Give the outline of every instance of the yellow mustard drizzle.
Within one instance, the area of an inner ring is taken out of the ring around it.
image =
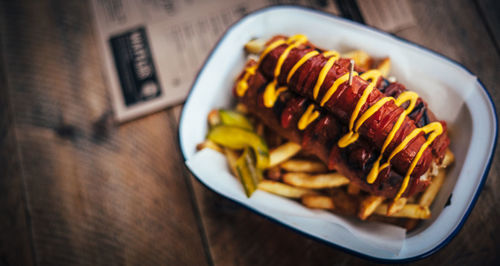
[[[286,43],[284,39],[280,39],[273,42],[269,45],[266,48],[261,54],[259,60],[255,65],[245,68],[245,73],[241,80],[237,83],[236,88],[236,92],[239,97],[242,97],[246,92],[248,88],[248,79],[253,75],[254,75],[259,66],[260,63],[265,56],[270,52],[279,46]]]
[[[236,92],[239,97],[241,97],[244,95],[248,88],[248,79],[255,74],[255,72],[258,66],[258,64],[256,64],[256,65],[248,67],[245,69],[245,73],[242,79],[237,83],[236,88]]]
[[[396,133],[401,126],[406,116],[411,113],[419,96],[413,92],[405,91],[395,100],[391,97],[385,97],[381,99],[375,104],[367,110],[356,124],[356,129],[357,131],[362,124],[369,117],[363,117],[367,114],[372,115],[377,111],[374,109],[373,113],[369,113],[370,109],[376,106],[378,107],[377,110],[382,107],[383,104],[390,100],[394,100],[397,106],[401,106],[405,102],[410,101],[410,105],[400,115],[398,119],[393,126],[386,139],[385,140],[378,158],[374,163],[371,170],[367,176],[367,182],[371,184],[376,180],[380,171],[380,162],[386,149],[393,139]],[[388,159],[388,164],[390,161]]]
[[[323,56],[329,58],[328,60],[322,68],[319,75],[315,85],[313,89],[313,93],[314,99],[317,99],[319,92],[320,89],[328,73],[333,66],[335,62],[335,61],[339,59],[339,56],[338,52],[332,51],[327,51],[323,53]]]
[[[381,74],[378,70],[370,70],[360,75],[360,77],[366,80],[371,80],[370,84],[364,90],[362,95],[358,101],[354,109],[349,122],[349,132],[341,138],[338,142],[339,147],[343,148],[349,145],[354,142],[359,138],[359,134],[353,130],[354,124],[358,116],[362,106],[366,103],[368,97],[373,90]]]
[[[273,107],[277,99],[280,94],[288,89],[288,87],[284,86],[280,87],[276,90],[274,89],[276,85],[276,83],[278,82],[274,81],[270,83],[264,92],[263,97],[264,102],[264,106],[269,107],[267,108]],[[268,89],[269,85],[273,85],[273,89]],[[273,83],[275,84],[270,84]]]
[[[345,82],[347,82],[349,78],[349,73],[347,73],[336,79],[332,85],[327,91],[323,97],[320,103],[320,106],[324,106],[324,105],[332,96],[335,93],[339,86]],[[357,76],[358,74],[357,72],[353,72],[353,76]]]
[[[315,51],[311,51],[304,55],[292,68],[289,73],[287,77],[287,83],[289,83],[292,77],[295,73],[300,67],[301,66],[311,58],[319,54],[319,52],[314,50]]]
[[[289,45],[280,56],[275,67],[274,72],[274,80],[267,85],[263,96],[264,98],[264,105],[268,108],[273,107],[276,100],[280,93],[286,90],[286,87],[282,87],[277,90],[276,89],[277,84],[277,80],[280,74],[282,66],[284,62],[288,56],[291,50],[299,46],[307,41],[307,37],[303,35],[295,35],[287,39],[286,43]]]
[[[385,104],[390,101],[395,101],[396,106],[401,106],[404,102],[409,102],[409,105],[399,117],[385,140],[378,158],[367,176],[367,182],[371,184],[376,180],[380,171],[389,166],[390,162],[395,155],[401,151],[415,138],[422,132],[426,134],[430,134],[425,143],[423,144],[414,158],[403,180],[401,187],[396,196],[395,200],[399,199],[406,189],[407,189],[410,177],[416,165],[426,149],[434,140],[438,136],[443,132],[442,125],[438,122],[431,123],[421,128],[414,129],[391,153],[387,161],[380,168],[380,162],[386,149],[393,139],[396,133],[402,125],[406,116],[410,114],[414,108],[419,97],[417,93],[408,91],[401,93],[397,99],[390,97],[383,97],[370,107],[358,118],[360,110],[367,100],[369,95],[374,89],[377,82],[381,75],[379,71],[375,70],[371,70],[361,74],[360,77],[366,80],[371,80],[370,84],[365,89],[356,106],[350,119],[349,128],[349,132],[340,139],[338,143],[339,147],[343,148],[356,141],[359,137],[358,130],[366,120],[378,111]],[[327,100],[323,99],[321,104],[324,104]],[[327,92],[326,96],[331,97]]]
[[[310,104],[307,109],[301,117],[298,122],[298,128],[299,130],[303,130],[311,123],[319,117],[319,112],[317,111],[312,112],[314,111],[315,105],[314,104]]]
[[[387,147],[390,144],[399,128],[400,128],[406,116],[405,112],[403,112],[399,117],[385,140],[379,156],[373,165],[372,168],[367,176],[367,181],[370,185],[371,184],[375,181],[379,174],[381,170],[379,166],[380,166],[380,162]]]
[[[365,121],[381,108],[384,105],[389,101],[394,100],[394,98],[390,97],[384,97],[378,101],[363,113],[359,119],[356,122],[354,129],[355,132],[357,133],[359,129]]]
[[[340,58],[340,54],[336,51],[332,50],[328,50],[330,51],[326,51],[322,53],[323,56],[327,58],[331,57]]]
[[[407,115],[410,114],[413,110],[419,97],[417,93],[410,91],[403,91],[398,97],[395,102],[397,106],[401,106],[404,103],[408,101],[410,101],[410,102],[409,106],[405,109],[405,112]]]
[[[410,177],[416,165],[423,154],[426,148],[433,142],[435,138],[442,134],[443,130],[441,123],[437,122],[433,122],[421,128],[418,128],[413,131],[423,132],[426,134],[430,134],[427,139],[425,143],[421,146],[417,154],[414,158],[403,180],[401,187],[396,196],[395,200],[399,199],[406,189],[408,185]]]

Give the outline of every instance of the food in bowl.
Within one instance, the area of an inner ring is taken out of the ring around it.
[[[205,141],[199,148],[211,147],[225,153],[234,174],[239,177],[249,197],[256,188],[287,197],[299,199],[305,205],[312,208],[327,209],[337,213],[357,215],[360,219],[383,220],[413,229],[419,219],[428,219],[431,214],[429,208],[444,179],[446,169],[453,161],[453,153],[448,149],[449,143],[446,122],[438,120],[420,96],[387,76],[390,70],[390,59],[386,58],[379,63],[361,50],[344,54],[315,47],[304,35],[284,36],[271,37],[270,41],[252,40],[244,47],[252,55],[234,84],[234,94],[239,103],[238,112],[226,110],[212,111],[209,116],[210,130]]]

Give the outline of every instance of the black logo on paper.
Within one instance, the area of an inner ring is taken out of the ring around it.
[[[120,81],[123,95],[126,105],[129,106],[142,101],[145,101],[159,97],[161,94],[161,88],[159,84],[152,57],[151,52],[146,34],[145,29],[141,27],[110,38],[110,43],[112,50],[116,67]]]

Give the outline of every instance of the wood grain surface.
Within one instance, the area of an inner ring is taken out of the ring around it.
[[[489,34],[489,38],[493,41],[497,51],[500,53],[500,27],[497,25],[500,25],[500,17],[499,13],[500,7],[500,2],[493,0],[477,0],[478,7],[478,11],[480,18],[484,20],[485,28]]]
[[[8,100],[7,82],[5,71],[0,71],[0,104],[0,232],[2,241],[0,241],[0,265],[10,265],[8,264],[26,265],[33,264],[33,252],[31,243],[31,227],[29,223],[29,215],[27,211],[20,158],[17,148],[16,140],[14,132],[14,122],[12,118],[12,108]],[[0,46],[0,69],[5,69],[3,58],[4,54]]]
[[[84,1],[27,1],[1,1],[0,6],[0,219],[0,265],[138,265],[364,265],[370,262],[317,242],[281,226],[217,195],[200,184],[185,168],[177,143],[178,122],[182,104],[119,126],[114,123],[107,89],[88,3]],[[500,107],[499,88],[496,83],[500,66],[498,4],[495,0],[425,1],[406,1],[414,22],[413,27],[395,28],[394,34],[434,50],[462,63],[479,77],[489,90],[496,105]],[[499,265],[500,257],[497,250],[500,243],[499,183],[500,161],[497,149],[489,176],[475,207],[460,233],[439,252],[414,264],[458,264]],[[359,8],[365,0],[336,2],[342,15],[361,22],[380,21],[380,15]]]
[[[15,134],[22,162],[24,182],[31,224],[35,263],[43,265],[65,264],[106,265],[114,264],[155,265],[159,264],[202,265],[208,262],[185,176],[185,170],[177,146],[175,122],[167,110],[119,127],[113,124],[110,105],[87,3],[82,1],[53,1],[24,3],[19,1],[4,2],[4,13],[8,26],[5,30],[5,60],[9,81],[9,93],[15,124],[10,134]],[[12,248],[8,255],[17,252]]]

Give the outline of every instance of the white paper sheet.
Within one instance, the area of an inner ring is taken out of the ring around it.
[[[285,222],[290,226],[299,228],[300,227],[315,225],[325,233],[339,231],[339,226],[348,231],[351,236],[353,241],[361,241],[368,244],[382,252],[387,252],[395,255],[399,254],[404,242],[406,230],[403,228],[388,224],[368,221],[360,221],[354,218],[340,216],[329,212],[309,209],[295,201],[278,196],[259,190],[254,193],[251,198],[247,198],[239,181],[229,172],[226,160],[224,155],[213,150],[209,149],[204,149],[193,156],[192,159],[186,162],[191,171],[207,186],[221,194],[247,206],[263,214]]]

